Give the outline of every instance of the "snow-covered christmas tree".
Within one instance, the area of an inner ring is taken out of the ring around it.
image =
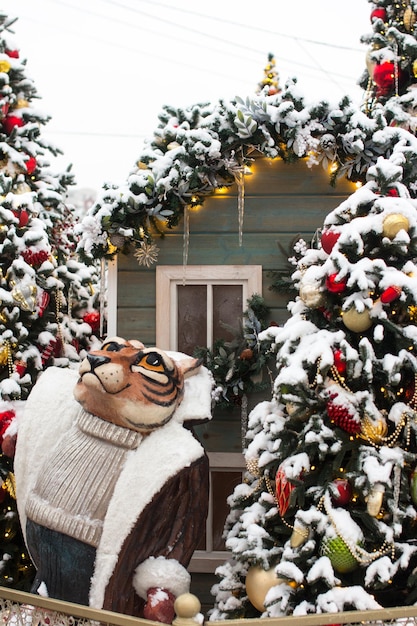
[[[75,251],[77,243],[76,222],[71,207],[66,202],[67,188],[74,183],[70,171],[56,174],[51,168],[50,161],[60,151],[42,137],[41,129],[50,119],[34,104],[38,96],[33,80],[27,74],[26,65],[13,38],[12,26],[15,20],[0,11],[0,326],[0,547],[2,558],[0,562],[0,585],[23,587],[31,573],[30,561],[25,554],[15,504],[13,469],[14,444],[18,427],[18,418],[28,394],[40,373],[50,365],[69,366],[78,364],[84,351],[90,347],[98,330],[99,312],[93,307],[98,294],[98,273],[95,264],[88,267],[78,261]]]
[[[0,186],[1,192],[0,215],[0,255],[1,269],[0,296],[2,304],[0,318],[0,397],[6,400],[24,400],[40,372],[51,363],[62,365],[79,360],[79,348],[88,347],[93,328],[80,318],[91,311],[94,298],[94,286],[97,282],[97,270],[96,266],[87,267],[78,262],[75,253],[77,238],[75,231],[76,225],[71,208],[66,203],[67,187],[74,182],[69,171],[57,174],[52,171],[49,160],[60,151],[42,137],[41,128],[50,119],[33,103],[38,96],[33,81],[27,74],[24,60],[20,60],[19,50],[12,40],[11,27],[13,20],[0,13],[0,105],[1,109],[0,142]]]
[[[416,602],[417,434],[417,205],[401,181],[406,157],[400,149],[388,160],[382,158],[368,171],[368,182],[326,217],[321,235],[321,246],[304,250],[293,277],[300,294],[290,306],[291,317],[283,327],[270,327],[263,336],[272,341],[277,358],[277,373],[272,401],[259,404],[250,415],[245,453],[248,471],[245,482],[231,495],[226,544],[237,563],[221,566],[212,620],[263,614],[271,617],[412,604]]]

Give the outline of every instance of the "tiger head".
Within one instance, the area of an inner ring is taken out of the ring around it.
[[[184,378],[198,372],[201,362],[191,357],[176,361],[163,351],[154,347],[145,347],[141,342],[134,340],[128,341],[118,337],[106,339],[100,350],[93,351],[82,361],[79,371],[80,377],[74,389],[74,397],[86,411],[114,424],[144,433],[157,429],[169,421],[180,403],[184,392]]]

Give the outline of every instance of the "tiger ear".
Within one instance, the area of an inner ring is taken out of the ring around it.
[[[199,359],[190,357],[183,359],[175,362],[178,368],[182,373],[185,379],[198,373],[199,369],[203,362],[203,359]]]
[[[136,349],[142,349],[145,347],[143,343],[138,340],[129,340],[128,343],[131,346]]]

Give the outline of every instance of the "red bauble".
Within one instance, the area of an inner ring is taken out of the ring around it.
[[[334,353],[334,364],[339,374],[344,374],[346,370],[346,363],[344,355],[342,351],[337,349]]]
[[[330,254],[335,244],[340,237],[340,233],[334,230],[328,229],[323,232],[321,236],[321,243],[322,247],[327,254]]]
[[[12,115],[8,115],[3,119],[2,124],[3,128],[5,132],[9,135],[10,135],[14,128],[17,127],[21,127],[25,124],[22,118],[17,116]]]
[[[385,9],[383,8],[377,8],[372,11],[370,17],[372,23],[374,19],[380,19],[385,22],[387,21],[387,14]]]
[[[390,61],[386,61],[375,66],[373,72],[373,79],[377,86],[376,96],[388,96],[395,86],[395,76],[397,71],[398,75],[397,78],[399,83],[401,83],[404,77],[404,72],[398,66],[396,71],[394,62]]]
[[[335,294],[344,292],[346,288],[347,282],[347,278],[338,278],[339,274],[338,272],[329,275],[326,279],[326,287],[328,291]]]
[[[353,493],[352,487],[347,479],[343,478],[336,478],[332,483],[334,487],[331,491],[331,496],[333,503],[337,506],[346,506],[350,501],[352,497]]]
[[[10,58],[19,58],[19,51],[17,50],[12,50],[6,49],[5,52]]]
[[[337,396],[337,394],[332,394],[326,406],[326,409],[329,417],[332,422],[347,432],[353,434],[359,433],[361,429],[361,423],[357,420],[350,414],[349,409],[341,404],[335,403],[333,401]]]
[[[35,158],[36,157],[29,157],[29,159],[25,161],[25,166],[28,174],[31,175],[35,170],[37,166],[37,162]]]
[[[291,482],[289,482],[284,471],[279,468],[276,475],[276,499],[280,515],[284,516],[289,507],[291,494],[295,487]]]
[[[171,624],[174,621],[175,613],[174,609],[175,597],[168,589],[158,588],[154,587],[147,590],[147,601],[145,604],[143,612],[145,619],[159,622],[167,624]]]
[[[8,410],[1,413],[0,414],[0,437],[3,438],[5,432],[15,418],[15,412],[12,410]]]
[[[390,286],[381,293],[380,299],[382,303],[387,304],[392,302],[399,298],[399,295],[400,297],[402,291],[400,287],[394,286]]]
[[[397,189],[395,188],[391,188],[387,190],[386,195],[386,196],[391,197],[399,197],[399,193]]]
[[[19,361],[21,360],[14,362],[14,367],[20,378],[22,378],[26,372],[27,368],[27,364],[23,361]]]
[[[12,211],[15,217],[17,217],[19,221],[19,227],[23,228],[24,227],[28,224],[29,218],[29,214],[26,210],[22,209],[23,210],[14,210]]]
[[[100,326],[100,315],[99,311],[95,310],[85,313],[82,319],[85,323],[89,324],[93,332],[95,332],[99,330]]]

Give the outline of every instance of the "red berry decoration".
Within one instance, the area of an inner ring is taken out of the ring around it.
[[[291,482],[289,482],[284,471],[280,468],[279,468],[276,475],[276,499],[280,515],[284,516],[289,507],[291,494],[295,487]]]
[[[399,295],[400,297],[402,291],[400,287],[394,286],[390,286],[381,293],[380,299],[382,303],[387,304],[392,302],[399,298]]]
[[[334,353],[334,364],[339,374],[344,374],[346,370],[346,363],[344,355],[342,351],[337,349]]]
[[[10,135],[14,128],[17,127],[21,127],[25,124],[22,118],[17,116],[12,115],[8,115],[3,119],[2,124],[3,128],[6,133],[6,134]]]
[[[346,506],[350,501],[352,497],[353,493],[352,487],[347,479],[343,478],[337,478],[330,484],[331,490],[331,497],[332,501],[335,506]]]
[[[331,421],[337,426],[351,434],[358,434],[361,430],[361,423],[351,415],[347,407],[332,401],[337,397],[337,394],[332,394],[326,405],[327,413]]]
[[[326,287],[328,291],[335,294],[344,292],[346,288],[347,282],[347,278],[339,278],[339,273],[337,272],[330,275],[326,278]]]
[[[93,332],[97,332],[99,330],[100,326],[100,313],[96,309],[85,314],[82,319],[85,323],[89,324]]]
[[[48,251],[41,250],[37,252],[33,252],[32,250],[28,249],[22,252],[23,257],[26,262],[33,267],[37,268],[41,266],[49,257]]]
[[[321,244],[324,251],[328,254],[330,254],[333,248],[340,236],[340,232],[335,231],[330,229],[323,231],[321,238]]]
[[[385,9],[383,8],[376,8],[371,12],[370,19],[372,23],[375,19],[380,19],[385,22],[387,21],[387,14]]]
[[[393,197],[399,197],[400,194],[396,188],[391,188],[387,190],[386,195],[386,196]]]

